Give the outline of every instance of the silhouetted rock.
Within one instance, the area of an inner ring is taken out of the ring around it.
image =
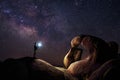
[[[120,71],[120,59],[114,59],[107,61],[107,62],[100,66],[97,70],[92,73],[88,80],[120,80],[120,73],[119,75]]]
[[[23,57],[25,58],[13,59],[8,59],[3,62],[2,66],[2,70],[0,72],[2,73],[1,77],[5,80],[65,80],[65,76],[63,71],[59,70],[50,64],[45,61],[40,59],[36,59],[31,57]],[[66,78],[67,80],[67,77]]]
[[[81,80],[84,79],[84,80],[89,79],[89,78],[93,72],[100,68],[105,63],[110,60],[113,59],[117,59],[117,54],[115,53],[119,53],[116,51],[118,51],[118,47],[117,43],[113,42],[109,42],[109,43],[100,38],[94,36],[88,35],[81,35],[74,37],[71,41],[71,48],[67,54],[66,55],[64,59],[64,63],[66,67],[67,69],[68,67],[67,71],[72,75],[75,76]]]
[[[2,68],[3,76],[5,80],[9,79],[12,80],[28,80],[29,76],[29,68],[32,63],[32,61],[33,59],[29,57],[30,58],[26,57],[28,58],[13,59],[8,59],[3,62]]]
[[[6,61],[0,62],[0,79],[3,80],[84,80],[82,79],[87,80],[120,80],[119,74],[120,72],[120,60],[116,55],[118,49],[115,48],[117,48],[113,42],[108,43],[105,41],[99,38],[89,35],[81,35],[72,39],[71,44],[71,48],[64,58],[64,63],[66,67],[66,69],[61,67],[57,67],[52,65],[44,60],[31,57],[24,57],[15,59],[11,58],[4,60]]]

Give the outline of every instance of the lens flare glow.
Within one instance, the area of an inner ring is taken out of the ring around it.
[[[36,45],[38,48],[42,47],[43,46],[42,42],[37,42]]]

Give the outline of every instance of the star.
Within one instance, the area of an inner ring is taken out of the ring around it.
[[[9,9],[5,9],[4,11],[3,9],[3,12],[9,14],[11,11]]]
[[[96,36],[102,38],[107,41],[109,41],[113,40],[119,43],[120,45],[120,39],[118,34],[120,34],[120,27],[119,29],[120,23],[120,4],[119,6],[120,1],[118,0],[17,0],[1,0],[0,3],[0,47],[1,45],[0,52],[1,50],[0,59],[5,59],[9,57],[13,57],[30,56],[33,52],[33,46],[36,41],[41,41],[45,43],[43,48],[40,51],[38,55],[39,58],[43,58],[48,61],[49,61],[54,64],[61,64],[62,66],[62,60],[67,51],[70,46],[70,42],[73,37],[80,34],[87,34]],[[58,57],[59,54],[59,59]]]

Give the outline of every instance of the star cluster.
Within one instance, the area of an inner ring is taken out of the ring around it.
[[[55,64],[62,64],[62,60],[64,56],[68,50],[70,46],[70,40],[75,36],[81,34],[88,34],[100,37],[108,41],[114,41],[118,42],[119,45],[120,43],[120,39],[118,34],[120,34],[120,4],[119,6],[120,1],[118,0],[1,0],[0,3],[0,59],[3,60],[7,58],[13,58],[27,56],[32,56],[33,52],[33,46],[36,41],[42,41],[44,44],[42,48],[38,50],[38,55],[37,53],[38,58],[44,59],[49,62]]]

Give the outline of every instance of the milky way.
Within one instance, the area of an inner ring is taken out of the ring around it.
[[[3,60],[7,58],[15,58],[27,56],[32,56],[33,54],[33,47],[35,42],[38,41],[42,41],[43,43],[43,47],[37,51],[37,57],[45,60],[53,64],[58,64],[62,65],[62,60],[66,53],[70,47],[70,40],[75,36],[81,34],[88,34],[96,36],[102,38],[107,41],[116,41],[120,46],[120,36],[119,38],[120,30],[120,4],[119,6],[120,1],[118,0],[1,0],[0,3],[0,59]]]

